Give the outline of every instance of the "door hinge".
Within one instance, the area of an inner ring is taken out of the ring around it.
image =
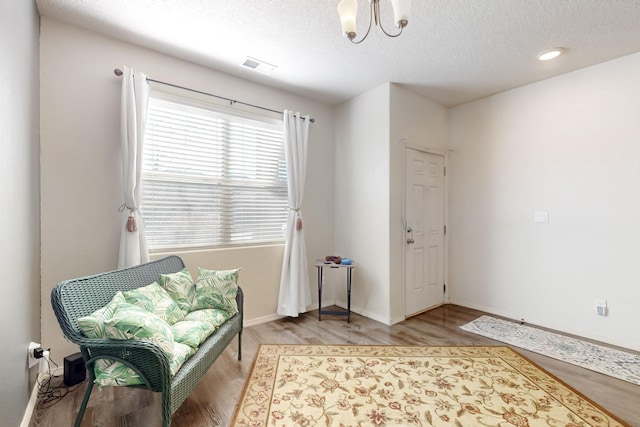
[[[446,284],[443,284],[443,294],[446,293]]]
[[[444,226],[444,232],[445,236],[447,232],[447,228],[445,224]]]
[[[446,178],[446,173],[447,169],[446,167],[447,166],[443,167],[443,174]]]

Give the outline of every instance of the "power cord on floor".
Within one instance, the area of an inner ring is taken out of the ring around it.
[[[81,383],[74,385],[70,387],[65,385],[61,375],[53,375],[52,370],[57,370],[59,366],[51,357],[50,359],[49,351],[45,351],[45,354],[40,363],[46,363],[45,369],[39,372],[45,374],[42,380],[38,374],[38,390],[37,409],[44,409],[52,406],[66,396],[70,392],[76,389]],[[52,365],[55,367],[52,369]]]

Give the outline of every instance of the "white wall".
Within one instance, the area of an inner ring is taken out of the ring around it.
[[[640,208],[635,196],[638,179],[638,142],[639,56],[635,55],[448,110],[397,85],[385,84],[334,108],[318,102],[256,84],[52,20],[43,19],[41,41],[42,339],[59,358],[77,350],[63,339],[48,302],[50,290],[60,280],[112,269],[116,266],[119,230],[123,221],[115,209],[122,203],[118,128],[120,80],[113,75],[113,69],[125,64],[141,70],[151,77],[277,109],[291,108],[316,117],[311,133],[308,174],[304,210],[309,263],[331,253],[354,258],[358,264],[354,273],[353,310],[377,320],[391,324],[404,317],[402,235],[403,147],[408,145],[443,151],[450,137],[450,262],[449,290],[452,302],[639,349],[637,333],[632,333],[634,301],[638,301],[637,270],[633,258],[638,252],[640,228],[634,220]],[[196,251],[182,254],[193,273],[198,265],[214,268],[242,267],[241,284],[247,292],[247,320],[254,323],[275,317],[282,246],[215,251]],[[344,303],[344,277],[335,273],[328,277],[330,302]],[[605,318],[594,316],[593,299],[608,299],[611,313]],[[533,211],[550,211],[550,224],[533,224]],[[310,282],[315,302],[315,269],[310,267]]]
[[[352,301],[352,310],[384,323],[391,323],[389,307],[389,124],[389,83],[355,97],[336,108],[335,169],[335,255],[352,258],[357,264],[353,274]],[[337,277],[333,288],[344,306],[344,277]]]
[[[397,84],[389,83],[362,94],[336,108],[336,254],[354,258],[358,265],[354,273],[352,307],[354,311],[387,324],[396,323],[404,319],[404,150],[408,146],[446,153],[447,132],[447,109]],[[344,277],[338,276],[332,283],[338,305],[345,306],[344,298],[340,293],[344,285]]]
[[[27,343],[40,339],[39,313],[40,309],[39,227],[38,132],[38,44],[39,20],[34,1],[13,2],[0,0],[0,199],[2,203],[0,218],[0,269],[3,273],[0,303],[0,340],[2,347],[0,354],[0,413],[2,418],[0,424],[8,426],[19,426],[25,411],[31,389],[35,382],[36,368],[27,369]]]
[[[239,274],[239,284],[243,289],[245,295],[244,306],[245,315],[244,322],[246,326],[265,322],[282,317],[276,315],[278,299],[277,300],[278,287],[281,273],[284,245],[230,248],[213,250],[202,250],[184,251],[179,254],[192,274],[194,280],[197,280],[197,268],[209,265],[216,269],[233,269],[241,266]],[[311,272],[310,285],[313,296],[317,295],[316,276]],[[150,258],[157,259],[169,255],[171,253],[155,253]],[[309,247],[314,246],[316,253],[322,253],[323,247],[318,248],[310,242]],[[313,268],[312,260],[309,260],[311,270]],[[309,309],[314,309],[318,306],[312,305]]]
[[[453,108],[450,112],[451,147],[454,151],[450,156],[450,294],[452,302],[540,325],[640,350],[640,335],[638,331],[638,304],[640,300],[640,197],[640,57],[639,53]],[[595,316],[594,299],[607,299],[609,306],[609,317]],[[549,211],[549,224],[533,223],[534,211]]]
[[[42,236],[42,338],[59,359],[78,350],[63,339],[49,302],[51,288],[61,280],[116,269],[119,234],[124,219],[116,210],[122,203],[119,137],[120,79],[113,74],[114,68],[127,65],[140,70],[152,78],[279,110],[292,109],[316,118],[310,132],[308,173],[303,211],[312,289],[315,289],[315,272],[312,261],[323,256],[333,248],[333,216],[326,213],[333,212],[333,109],[325,104],[246,81],[152,51],[43,17],[41,40],[41,136]],[[272,246],[261,249],[197,252],[182,254],[193,275],[196,267],[222,268],[233,265],[242,267],[240,282],[246,293],[246,321],[261,321],[274,317],[279,287],[282,247]]]
[[[389,143],[390,185],[389,205],[390,213],[389,217],[390,267],[390,293],[389,298],[390,304],[391,322],[395,323],[404,319],[405,312],[404,283],[405,262],[404,253],[406,244],[405,227],[404,195],[405,187],[405,174],[404,159],[406,147],[411,147],[422,150],[428,150],[433,153],[447,155],[446,151],[448,136],[448,109],[442,105],[416,94],[397,84],[391,84],[390,91],[390,139]]]

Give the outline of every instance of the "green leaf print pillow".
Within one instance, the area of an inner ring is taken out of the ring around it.
[[[171,329],[167,322],[156,315],[151,313],[140,307],[129,303],[118,304],[111,317],[106,320],[105,332],[108,338],[124,340],[131,339],[152,341],[158,345],[165,353],[170,363],[173,359],[174,355],[174,337]]]
[[[170,325],[172,325],[183,318],[184,314],[178,305],[165,289],[160,286],[156,281],[152,284],[125,292],[123,297],[130,303],[140,307],[158,316],[164,320]]]
[[[105,306],[97,310],[90,315],[81,317],[77,319],[78,324],[83,333],[89,338],[105,338],[107,337],[105,329],[105,321],[111,317],[115,311],[117,306],[127,302],[122,292],[118,291],[110,302]]]
[[[188,269],[185,268],[179,272],[168,274],[160,274],[159,283],[176,302],[179,307],[185,316],[190,311],[193,303],[195,292],[195,285]]]
[[[195,296],[193,301],[192,310],[207,309],[220,309],[228,312],[230,316],[235,315],[238,311],[236,299],[238,288],[237,282],[240,269],[226,270],[209,270],[198,267],[198,279],[195,286]]]

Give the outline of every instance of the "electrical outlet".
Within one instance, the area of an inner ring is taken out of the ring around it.
[[[40,343],[30,342],[28,346],[28,365],[30,369],[32,367],[39,363],[39,359],[36,358],[34,353],[37,348],[41,348],[41,347]]]

